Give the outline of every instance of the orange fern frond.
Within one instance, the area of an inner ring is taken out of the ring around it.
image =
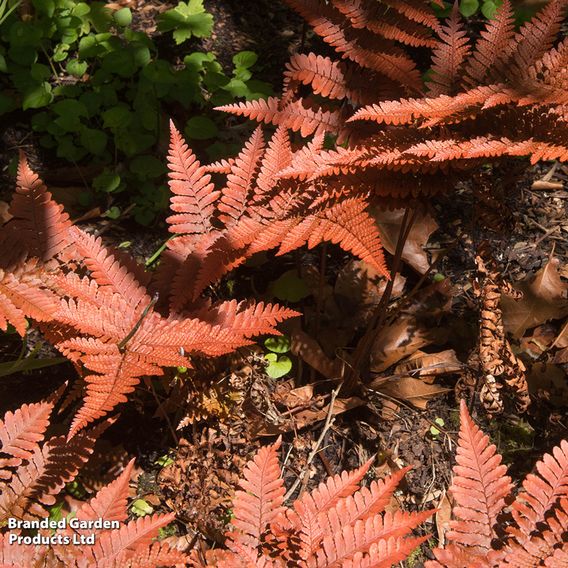
[[[23,246],[30,257],[36,257],[43,261],[47,261],[61,252],[70,242],[67,231],[71,225],[67,214],[63,212],[63,207],[55,203],[43,182],[36,173],[31,170],[23,153],[20,151],[17,179],[17,189],[10,206],[10,212],[14,218],[10,222],[17,226],[19,244]]]
[[[20,466],[23,460],[29,460],[33,455],[34,450],[43,439],[46,430],[49,424],[49,417],[54,406],[52,402],[43,402],[29,405],[25,404],[13,412],[9,411],[4,415],[4,419],[0,421],[0,453],[12,457],[0,459],[0,479],[9,479],[12,474],[5,469]]]
[[[562,441],[560,445],[554,448],[552,454],[547,454],[536,465],[537,474],[529,474],[523,482],[524,491],[519,495],[512,508],[512,514],[517,526],[510,529],[510,533],[515,537],[516,543],[511,546],[511,555],[514,556],[516,551],[530,540],[530,536],[536,531],[540,523],[544,522],[551,509],[557,505],[560,499],[566,499],[568,495],[568,441]]]
[[[448,542],[445,547],[433,550],[437,560],[425,563],[428,568],[460,568],[464,566],[474,566],[480,568],[495,568],[503,566],[533,568],[540,566],[561,567],[568,551],[565,541],[565,533],[568,523],[568,442],[564,441],[535,465],[539,475],[529,474],[523,483],[523,490],[514,501],[509,514],[505,506],[511,496],[512,485],[495,447],[473,422],[462,399],[460,414],[461,418],[460,439],[451,491],[455,502],[450,529],[446,534]]]
[[[259,161],[264,153],[264,140],[261,128],[257,127],[239,155],[234,162],[227,177],[227,186],[221,190],[221,197],[218,206],[220,221],[228,228],[236,224],[247,209],[248,199],[252,189],[252,184],[256,174]]]
[[[374,221],[366,211],[367,204],[361,200],[353,198],[341,202],[333,207],[325,208],[321,213],[309,216],[299,222],[286,236],[282,241],[278,254],[282,254],[299,247],[306,243],[310,249],[325,240],[339,245],[345,250],[352,253],[375,268],[378,272],[388,278],[391,278],[385,262],[379,235]]]
[[[278,440],[275,444],[261,449],[253,460],[247,464],[241,486],[244,491],[237,491],[232,508],[234,514],[231,530],[226,534],[228,550],[207,551],[205,565],[193,554],[192,566],[241,567],[245,568],[261,566],[276,568],[293,565],[302,568],[315,566],[386,567],[407,557],[413,549],[429,537],[410,537],[412,530],[431,515],[432,511],[417,513],[382,513],[398,482],[409,468],[400,471],[394,476],[375,483],[368,489],[359,489],[359,484],[370,466],[368,462],[353,472],[335,476],[322,483],[314,491],[305,494],[288,508],[283,505],[284,488],[276,452],[282,441]]]
[[[0,268],[0,329],[5,331],[9,322],[21,336],[25,335],[27,326],[26,317],[32,318],[39,322],[51,320],[57,308],[57,298],[45,285],[43,277],[44,271],[37,264],[37,260],[33,259],[11,267],[8,271]]]
[[[491,72],[506,56],[508,47],[513,39],[515,34],[514,27],[514,14],[510,0],[504,0],[493,17],[488,22],[485,30],[481,32],[481,36],[475,45],[470,58],[465,69],[466,76],[465,81],[471,84],[477,84],[485,79]]]
[[[431,98],[441,95],[454,95],[459,82],[461,67],[470,52],[469,39],[460,18],[457,3],[453,9],[450,17],[439,33],[440,41],[434,49],[432,56],[432,76],[428,85],[428,93]]]
[[[484,554],[491,550],[491,540],[496,538],[495,527],[496,520],[505,503],[505,499],[511,491],[512,486],[510,478],[506,476],[506,466],[501,464],[501,456],[497,454],[495,445],[489,445],[489,439],[474,423],[467,412],[466,402],[462,399],[460,410],[461,427],[460,432],[460,441],[456,455],[457,464],[454,469],[455,476],[452,483],[451,491],[457,504],[454,512],[459,520],[452,522],[447,538],[463,546],[472,546],[477,553]]]
[[[170,123],[171,140],[168,158],[169,172],[169,186],[173,194],[171,198],[171,209],[176,213],[167,219],[171,233],[202,234],[208,232],[211,228],[211,221],[216,201],[220,194],[210,181],[210,177],[202,167],[183,139],[181,135],[174,125]]]
[[[305,137],[309,136],[314,133],[326,132],[339,133],[342,127],[341,113],[312,106],[310,101],[301,99],[290,102],[284,105],[280,105],[280,99],[274,97],[216,107],[216,110],[227,112],[268,124],[279,126],[284,126],[298,132]]]
[[[238,533],[231,536],[231,542],[242,542],[254,547],[260,545],[260,539],[266,530],[270,522],[278,516],[283,510],[283,499],[285,491],[277,456],[276,452],[280,445],[278,440],[275,444],[262,448],[251,462],[247,463],[240,486],[243,490],[236,491],[233,503],[233,524]]]
[[[81,506],[76,515],[79,520],[89,520],[104,519],[110,521],[125,521],[128,516],[127,505],[129,481],[132,474],[134,458],[128,464],[120,476],[99,491],[92,499]]]

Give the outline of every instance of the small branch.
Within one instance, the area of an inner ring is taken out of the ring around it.
[[[337,397],[342,387],[341,385],[332,391],[327,416],[322,431],[313,449],[308,456],[305,467],[300,475],[286,494],[283,501],[289,500],[309,472],[309,467],[316,456],[319,453],[321,445],[334,420],[333,414],[334,404]]]

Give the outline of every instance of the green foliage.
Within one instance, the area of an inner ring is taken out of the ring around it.
[[[290,372],[293,365],[290,358],[281,354],[289,352],[291,347],[290,338],[283,335],[284,336],[270,337],[265,340],[264,345],[270,352],[265,355],[265,359],[268,363],[266,370],[268,376],[275,379],[284,376]]]
[[[138,222],[147,226],[168,204],[164,167],[155,156],[159,142],[167,139],[167,121],[174,108],[189,118],[185,129],[189,137],[210,142],[206,150],[212,159],[224,158],[233,148],[218,140],[219,124],[223,117],[209,111],[213,106],[231,103],[239,96],[249,100],[269,95],[273,92],[268,84],[252,79],[251,69],[256,61],[256,54],[247,51],[234,56],[234,70],[227,75],[212,53],[190,52],[179,62],[160,58],[158,47],[151,37],[132,28],[132,14],[128,7],[112,12],[101,2],[80,2],[76,0],[32,0],[34,14],[23,21],[16,12],[6,13],[0,28],[0,115],[19,109],[30,111],[32,129],[38,134],[41,145],[52,150],[59,157],[74,163],[84,161],[101,165],[102,173],[93,180],[92,190],[102,195],[112,194],[112,203],[121,192],[121,198],[109,208],[105,215],[111,219],[122,215],[122,205],[134,204],[133,215]],[[205,37],[211,34],[214,18],[205,12],[202,0],[189,0],[162,14],[159,24],[160,31],[173,32],[176,42],[182,43],[193,37]],[[0,23],[3,17],[2,8],[16,5],[7,0],[0,0]],[[92,205],[93,198],[82,194],[78,200],[84,205]]]
[[[292,362],[290,358],[286,356],[279,356],[275,353],[269,353],[265,355],[265,358],[268,363],[266,370],[269,377],[276,379],[284,376],[290,372],[292,368]]]
[[[154,510],[152,506],[148,502],[143,499],[138,498],[134,501],[131,506],[131,513],[138,517],[143,517],[152,514]]]
[[[280,354],[289,352],[291,348],[290,337],[283,335],[282,336],[270,337],[265,340],[264,345],[269,351]]]
[[[308,287],[304,280],[299,276],[297,270],[290,270],[281,275],[281,276],[270,284],[270,291],[273,296],[280,300],[295,303],[310,295]]]
[[[189,2],[179,2],[175,8],[167,11],[161,15],[158,29],[162,31],[173,31],[173,35],[174,39],[178,45],[184,42],[193,36],[198,37],[210,37],[213,26],[213,16],[205,12],[202,0],[189,0]]]

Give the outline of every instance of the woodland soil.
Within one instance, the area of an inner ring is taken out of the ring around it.
[[[274,398],[277,384],[264,373],[259,350],[242,352],[239,367],[250,369],[248,398],[240,411],[220,421],[210,418],[174,432],[156,410],[156,402],[165,400],[159,385],[140,384],[133,402],[121,408],[120,428],[109,428],[105,442],[135,457],[140,471],[138,494],[153,504],[156,510],[175,510],[181,517],[177,528],[191,540],[199,533],[219,542],[228,513],[228,496],[244,464],[261,444],[274,439],[252,437],[245,423],[268,412],[256,403],[254,392]],[[476,277],[475,252],[479,242],[490,241],[502,277],[513,283],[524,281],[545,265],[552,253],[565,263],[568,258],[568,171],[559,169],[552,178],[561,185],[551,190],[535,190],[532,183],[546,175],[551,167],[548,163],[517,175],[513,170],[491,172],[488,182],[503,185],[503,200],[480,211],[472,186],[459,186],[451,199],[439,198],[429,206],[439,226],[426,247],[431,254],[442,251],[436,270],[458,291],[443,324],[450,328],[454,339],[444,346],[433,346],[432,351],[453,348],[464,364],[475,349],[478,314],[471,286]],[[377,456],[377,476],[407,464],[413,466],[397,498],[406,507],[417,510],[437,506],[450,481],[458,426],[458,406],[453,391],[457,376],[449,374],[438,381],[448,392],[431,400],[423,411],[406,400],[394,404],[379,392],[367,393],[364,405],[338,416],[326,435],[317,458],[309,465],[306,458],[322,430],[322,419],[308,424],[305,428],[283,434],[289,454],[283,476],[289,487],[306,466],[310,472],[305,489],[311,489],[329,475],[357,466],[372,456]],[[250,3],[246,13],[238,0],[205,0],[205,6],[215,17],[214,35],[195,49],[212,50],[228,69],[234,52],[248,48],[260,54],[257,77],[280,88],[282,68],[290,52],[311,40],[300,19],[278,3],[266,0]],[[498,445],[516,480],[526,473],[534,462],[567,435],[566,407],[540,398],[522,419],[507,414],[491,421],[481,413],[475,417]],[[18,148],[24,149],[57,198],[82,185],[96,174],[87,165],[69,166],[40,148],[24,114],[14,114],[4,123],[0,141],[0,201],[8,201],[15,182],[7,170]],[[271,254],[260,267],[242,267],[209,293],[216,299],[230,297],[263,299],[273,278],[294,267],[320,266],[322,249],[276,258]],[[0,378],[0,413],[48,395],[56,387],[75,376],[71,365],[64,365]],[[130,251],[141,261],[147,260],[165,240],[164,221],[146,229],[129,220],[110,221],[96,216],[83,223],[111,243],[131,242]],[[331,245],[327,249],[325,283],[334,286],[338,275],[351,259]],[[0,342],[0,363],[17,358],[23,346],[14,336],[3,336]],[[135,23],[152,33],[154,5],[150,2],[139,2]],[[292,374],[295,388],[313,382],[314,374],[298,361]],[[403,267],[408,291],[420,279],[411,268]],[[308,299],[292,307],[313,312],[316,300]],[[412,566],[418,568],[430,554],[426,545]],[[41,339],[32,333],[25,349],[29,352]],[[502,222],[492,229],[489,217],[497,211]],[[163,474],[164,457],[173,461],[173,471]],[[38,353],[46,357],[56,354],[44,345]],[[558,333],[560,323],[554,322],[550,334]],[[324,382],[318,388],[320,393],[330,393]],[[180,49],[164,41],[164,50]],[[436,435],[431,427],[444,424]],[[190,477],[175,473],[192,471]],[[557,366],[566,373],[567,364]],[[488,222],[478,223],[485,214]],[[163,3],[161,10],[174,3]]]

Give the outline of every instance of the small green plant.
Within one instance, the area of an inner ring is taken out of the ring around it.
[[[293,366],[292,361],[289,357],[283,354],[289,352],[291,347],[290,339],[286,336],[279,336],[267,338],[264,343],[265,348],[269,350],[269,353],[265,354],[265,359],[268,363],[266,370],[268,376],[275,379],[285,376],[291,371]]]
[[[189,0],[189,2],[179,2],[176,7],[163,13],[160,18],[158,29],[162,31],[173,31],[173,37],[178,45],[193,37],[210,37],[213,26],[213,16],[205,12],[202,0]]]
[[[23,21],[16,12],[7,13],[0,27],[0,115],[19,109],[30,112],[32,129],[38,134],[41,145],[73,164],[85,160],[101,166],[101,172],[78,198],[83,207],[90,206],[95,195],[106,197],[108,218],[116,218],[123,214],[124,207],[134,203],[133,215],[140,224],[147,225],[167,207],[168,199],[164,165],[154,156],[156,143],[166,134],[166,118],[174,105],[189,117],[184,132],[190,138],[209,141],[207,152],[212,160],[224,157],[234,149],[217,139],[220,117],[209,118],[212,106],[230,103],[239,97],[251,100],[272,94],[269,84],[253,80],[251,69],[256,62],[256,54],[247,51],[235,55],[233,71],[227,75],[212,53],[190,52],[179,62],[162,59],[152,38],[132,28],[132,15],[128,7],[112,12],[101,2],[79,2],[75,0],[33,0],[33,16]],[[163,14],[159,29],[173,30],[178,44],[192,36],[203,37],[211,35],[213,17],[205,12],[201,1],[190,0]]]

